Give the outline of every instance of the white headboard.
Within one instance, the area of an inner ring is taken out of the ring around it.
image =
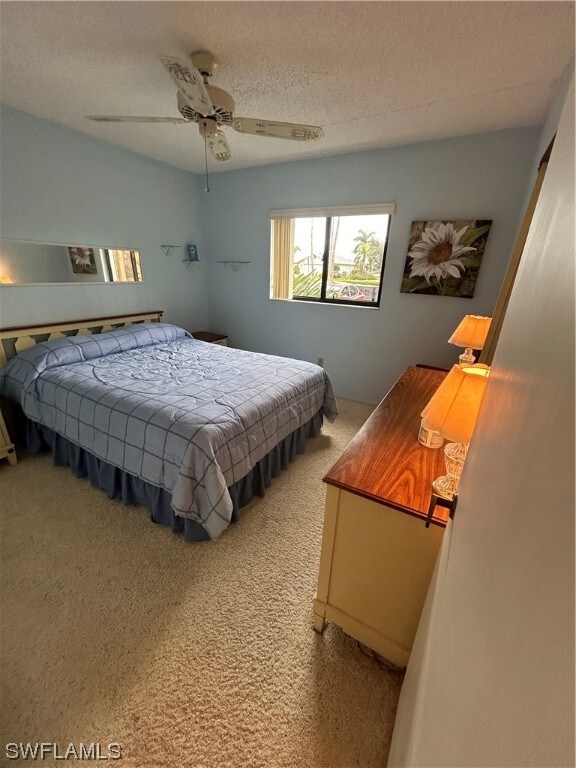
[[[154,311],[141,313],[100,318],[84,319],[59,323],[30,326],[17,326],[0,329],[0,366],[23,350],[37,343],[51,339],[77,335],[85,335],[109,331],[127,325],[145,322],[161,322],[163,314],[163,310]]]

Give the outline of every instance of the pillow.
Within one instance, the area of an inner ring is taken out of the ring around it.
[[[123,327],[109,332],[87,336],[73,337],[71,340],[81,347],[81,351],[84,360],[88,360],[119,352],[147,346],[154,344],[172,341],[181,338],[190,337],[189,333],[183,329],[171,324],[163,323],[143,323]]]
[[[0,369],[0,394],[19,399],[23,389],[33,382],[45,370],[88,360],[118,352],[170,341],[191,336],[187,331],[172,324],[160,323],[143,323],[123,327],[112,331],[99,334],[76,336],[45,341],[23,350]]]

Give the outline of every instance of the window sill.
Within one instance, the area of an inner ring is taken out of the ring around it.
[[[270,301],[281,302],[288,304],[294,304],[312,306],[353,309],[372,310],[380,310],[379,306],[368,304],[356,304],[336,303],[316,301],[310,301],[295,299],[285,299],[272,297],[268,297]]]

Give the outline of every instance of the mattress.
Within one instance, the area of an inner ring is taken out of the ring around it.
[[[185,330],[169,324],[153,323],[127,327],[99,335],[70,337],[39,343],[16,356],[0,370],[0,393],[18,400],[28,418],[54,431],[106,462],[171,494],[174,514],[197,521],[213,539],[230,524],[233,506],[228,487],[234,485],[287,436],[321,413],[331,421],[338,413],[331,383],[324,369],[307,362],[224,347],[195,340]]]

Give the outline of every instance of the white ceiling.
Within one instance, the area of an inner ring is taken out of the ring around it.
[[[574,2],[197,2],[90,2],[3,2],[1,8],[0,101],[140,153],[195,172],[204,170],[203,143],[195,125],[99,124],[85,120],[84,114],[178,116],[175,86],[157,59],[160,54],[186,55],[193,50],[208,49],[216,54],[220,67],[212,82],[233,94],[238,115],[322,125],[326,138],[309,144],[242,135],[226,129],[233,157],[227,164],[211,163],[212,170],[223,170],[542,123],[558,79],[574,52]]]

